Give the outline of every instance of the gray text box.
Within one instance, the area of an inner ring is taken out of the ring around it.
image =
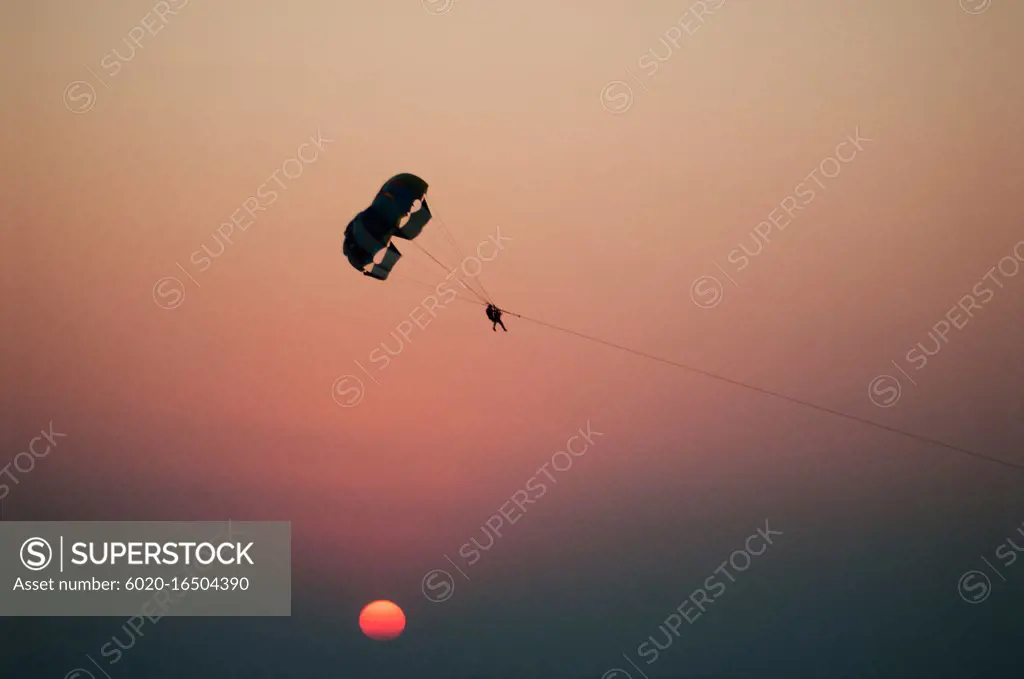
[[[142,616],[156,619],[165,616],[291,616],[291,527],[289,522],[223,522],[0,522],[0,616]]]

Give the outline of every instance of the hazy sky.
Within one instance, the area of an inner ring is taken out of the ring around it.
[[[957,585],[1024,525],[1023,474],[592,343],[509,315],[496,335],[481,309],[459,300],[423,312],[445,272],[412,244],[385,284],[358,275],[340,254],[343,228],[392,174],[411,171],[427,179],[433,220],[420,243],[450,266],[478,248],[488,257],[477,280],[503,309],[1024,465],[1024,80],[1024,4],[1010,0],[778,0],[486,2],[477,0],[64,2],[38,0],[2,8],[3,134],[3,465],[49,422],[68,438],[11,487],[3,509],[11,520],[289,520],[293,525],[294,615],[289,619],[163,619],[106,671],[112,677],[599,677],[615,667],[656,677],[991,677],[1018,660],[1024,559],[991,576],[990,598],[968,604]],[[124,631],[119,619],[8,619],[2,676],[63,677]],[[766,521],[783,534],[651,663],[637,650]],[[360,607],[382,597],[404,607],[409,628],[387,645],[365,640],[355,623]],[[459,553],[519,490],[536,500],[471,565]],[[586,423],[602,435],[537,497],[527,484]],[[435,568],[453,573],[455,594],[440,604],[423,596],[423,576]]]

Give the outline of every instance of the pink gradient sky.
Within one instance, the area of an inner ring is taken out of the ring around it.
[[[926,368],[896,408],[879,411],[866,398],[867,383],[915,344],[1024,235],[1021,4],[1006,2],[974,17],[952,2],[727,2],[648,79],[635,64],[686,9],[677,2],[458,2],[448,14],[434,17],[411,2],[190,2],[111,79],[99,64],[149,8],[134,1],[95,8],[46,0],[3,9],[6,95],[20,105],[4,109],[4,326],[5,439],[11,449],[49,419],[69,432],[69,453],[48,459],[24,494],[53,493],[62,511],[104,518],[293,519],[307,569],[338,573],[373,597],[460,545],[588,419],[607,437],[570,472],[527,532],[539,556],[582,520],[656,516],[669,495],[684,516],[710,516],[742,502],[813,507],[827,500],[892,512],[901,495],[950,493],[966,506],[982,484],[997,498],[1015,493],[999,470],[509,318],[509,334],[493,335],[481,310],[454,302],[381,373],[358,408],[342,409],[330,397],[334,379],[353,372],[423,298],[426,291],[398,280],[378,285],[351,270],[339,252],[342,229],[390,175],[409,170],[429,180],[432,207],[468,250],[499,228],[512,240],[481,278],[498,303],[509,309],[879,421],[1021,461],[1024,275],[1011,280]],[[692,280],[710,273],[838,143],[857,128],[873,141],[737,279],[717,308],[701,310],[689,299]],[[188,287],[180,308],[161,310],[151,293],[158,278],[176,275],[218,226],[317,129],[333,141],[262,217]],[[624,116],[604,111],[598,93],[629,69],[646,84]],[[83,116],[67,111],[60,95],[76,79],[96,85],[96,106]],[[395,270],[434,282],[441,277],[414,247]],[[630,530],[592,539],[612,551]],[[430,226],[424,240],[446,254]]]

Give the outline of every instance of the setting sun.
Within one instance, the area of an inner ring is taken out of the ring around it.
[[[405,616],[401,608],[392,602],[384,600],[378,600],[370,603],[363,608],[359,617],[359,624],[362,631],[369,637],[376,640],[390,640],[399,636],[404,629],[406,622]]]

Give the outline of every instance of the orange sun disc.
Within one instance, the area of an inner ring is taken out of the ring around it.
[[[363,608],[359,617],[359,626],[365,635],[376,640],[390,640],[399,636],[405,628],[406,618],[400,607],[390,601],[384,600],[378,600],[370,603]]]

